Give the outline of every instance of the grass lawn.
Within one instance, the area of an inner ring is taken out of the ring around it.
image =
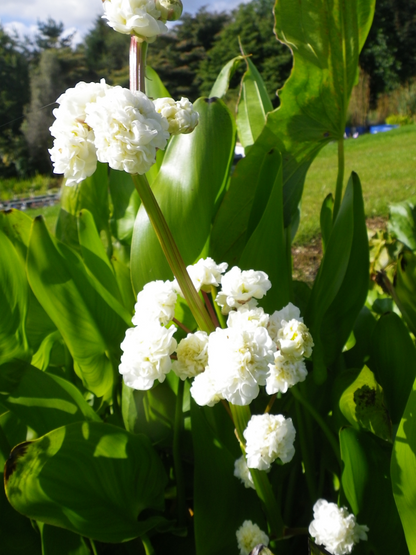
[[[355,139],[349,139],[345,141],[345,186],[352,170],[358,173],[361,181],[367,217],[380,216],[387,216],[389,204],[402,201],[416,194],[416,125],[409,125],[387,132],[374,135],[367,134]],[[319,232],[319,216],[322,203],[327,194],[331,192],[335,195],[335,188],[337,172],[337,144],[333,143],[326,146],[314,161],[307,175],[302,202],[301,222],[295,242],[301,244],[307,242]]]

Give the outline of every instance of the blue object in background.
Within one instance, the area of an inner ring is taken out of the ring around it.
[[[389,131],[395,128],[397,128],[400,126],[398,125],[390,125],[386,124],[382,125],[370,126],[370,133],[373,134],[377,134],[377,133]]]

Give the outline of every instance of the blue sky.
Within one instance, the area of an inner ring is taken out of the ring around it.
[[[57,21],[62,21],[68,32],[77,31],[77,41],[91,28],[96,17],[102,13],[102,0],[0,0],[0,22],[7,29],[15,29],[21,36],[32,35],[36,28],[36,24],[38,20],[44,21],[51,17]],[[182,0],[184,5],[184,11],[194,13],[201,7],[205,5],[211,11],[220,11],[232,9],[245,0]]]

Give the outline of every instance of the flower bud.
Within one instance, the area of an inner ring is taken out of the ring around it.
[[[155,0],[155,4],[157,9],[162,13],[160,19],[164,21],[176,21],[181,17],[183,9],[183,5],[181,0]]]

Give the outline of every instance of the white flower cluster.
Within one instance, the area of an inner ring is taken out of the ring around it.
[[[330,503],[323,499],[319,499],[315,504],[313,508],[314,518],[309,527],[309,534],[314,538],[316,545],[324,545],[325,549],[333,555],[345,555],[351,553],[354,545],[361,540],[367,540],[367,533],[370,529],[365,525],[360,525],[357,523],[354,515],[349,513],[345,507],[339,508],[335,503]]]
[[[55,138],[53,148],[49,150],[54,167],[54,173],[64,173],[67,185],[78,183],[94,173],[98,161],[108,163],[111,168],[131,173],[143,174],[148,171],[155,162],[157,149],[164,149],[170,136],[170,121],[155,109],[155,104],[145,94],[138,91],[132,92],[119,86],[109,87],[103,79],[100,84],[80,82],[73,88],[67,90],[57,101],[60,107],[52,111],[56,119],[50,129],[52,136]],[[182,99],[178,104],[175,117],[177,121],[175,132],[190,133],[198,122],[198,114],[187,99]]]
[[[269,470],[272,462],[279,458],[283,464],[287,463],[291,461],[295,452],[294,443],[296,432],[291,419],[285,419],[283,415],[266,414],[252,416],[244,432],[244,437],[246,441],[246,448],[247,466],[250,468],[255,468],[259,470]]]
[[[248,520],[243,522],[242,526],[237,530],[236,535],[237,539],[238,547],[240,551],[240,555],[248,555],[253,549],[256,545],[262,544],[267,547],[269,543],[269,538],[259,527],[259,526],[251,521]]]
[[[255,489],[254,482],[248,467],[246,459],[244,455],[243,455],[235,461],[234,466],[234,476],[240,479],[244,486],[247,488]]]
[[[168,31],[166,24],[161,19],[161,12],[157,8],[154,0],[103,0],[104,13],[103,18],[107,20],[108,25],[118,32],[124,34],[134,35],[141,41],[153,42],[157,36]]]
[[[243,271],[236,267],[227,272],[227,263],[217,264],[210,258],[199,260],[196,264],[186,268],[197,291],[209,290],[213,287],[222,287],[215,300],[228,314],[226,329],[218,328],[208,336],[205,332],[190,333],[175,347],[177,360],[171,365],[163,366],[163,373],[171,368],[181,379],[194,378],[190,393],[199,405],[212,406],[224,398],[235,405],[247,405],[258,396],[261,386],[265,386],[267,393],[272,394],[285,391],[294,384],[306,378],[306,368],[302,358],[310,356],[313,344],[312,339],[300,316],[299,310],[291,304],[269,316],[256,302],[266,294],[271,285],[265,273],[252,270]],[[144,328],[149,321],[157,322],[159,326],[167,326],[173,318],[178,294],[182,294],[176,280],[169,282],[155,281],[146,285],[138,295],[133,322],[138,328]],[[131,338],[122,345],[124,353],[120,372],[125,373],[125,361],[130,360],[130,350],[134,334],[130,331]],[[152,386],[151,379],[160,379],[162,369],[155,370],[153,374],[147,368],[143,378],[147,388]],[[143,381],[130,377],[129,382],[139,385]],[[142,363],[134,371],[138,377]],[[134,365],[130,362],[128,366],[130,374]],[[169,343],[170,350],[173,343]]]
[[[199,114],[194,110],[191,102],[186,98],[182,97],[180,101],[175,101],[171,98],[163,98],[155,99],[154,103],[156,111],[166,118],[169,124],[169,128],[168,130],[171,135],[186,134],[191,133],[197,125],[199,120]]]

